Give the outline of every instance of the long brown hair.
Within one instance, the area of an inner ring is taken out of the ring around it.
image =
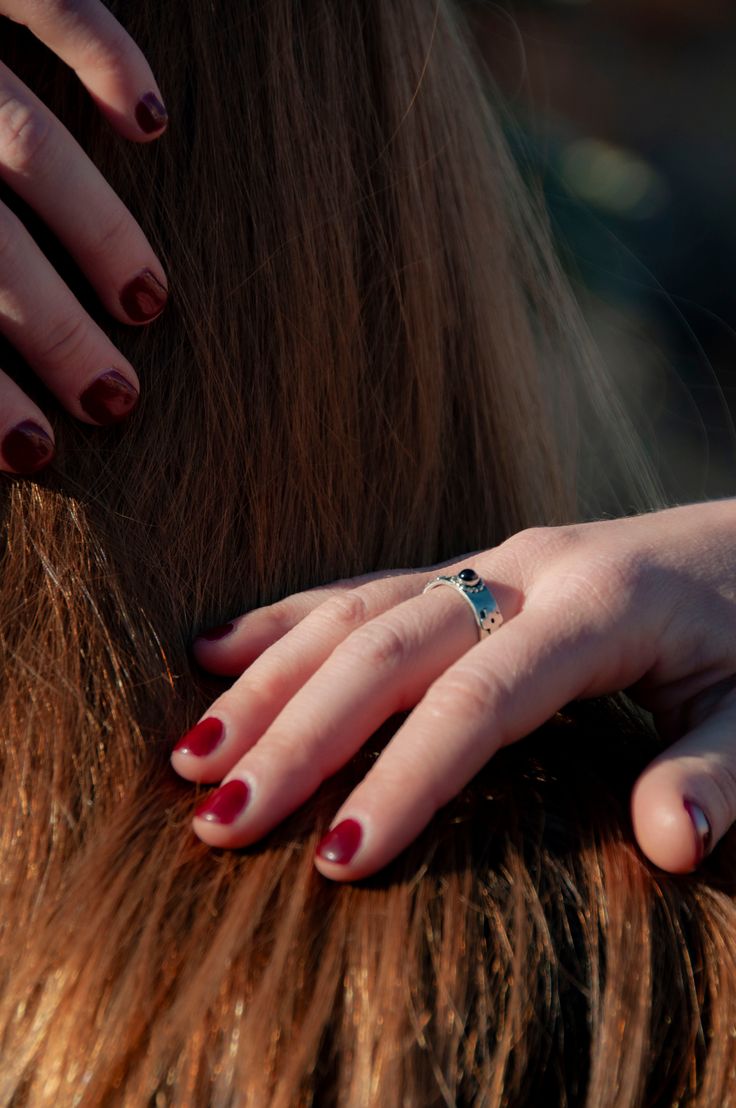
[[[374,568],[424,564],[496,543],[522,527],[568,521],[596,510],[593,493],[631,508],[653,502],[631,476],[640,466],[609,389],[595,370],[579,319],[556,267],[538,207],[520,187],[455,14],[443,0],[220,0],[210,3],[113,3],[161,77],[174,122],[164,141],[144,149],[121,147],[70,80],[19,28],[4,27],[4,57],[66,121],[143,224],[171,273],[174,295],[164,318],[146,330],[114,332],[143,379],[144,403],[126,427],[102,432],[54,415],[59,452],[53,471],[34,482],[3,479],[0,608],[2,786],[0,834],[0,1105],[554,1105],[727,1104],[734,1056],[736,966],[727,942],[734,905],[712,862],[706,877],[672,880],[652,872],[633,847],[626,806],[630,784],[656,744],[640,720],[615,701],[579,706],[496,759],[393,866],[357,887],[331,885],[312,866],[313,850],[345,792],[375,756],[383,735],[264,843],[241,853],[210,851],[187,828],[196,794],[167,768],[171,743],[204,709],[213,689],[190,665],[186,648],[194,630],[294,590]],[[582,493],[575,483],[581,457],[595,478]],[[614,442],[601,465],[585,443]],[[60,257],[58,263],[83,297],[84,285]]]

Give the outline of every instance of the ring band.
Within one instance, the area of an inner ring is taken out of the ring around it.
[[[497,631],[503,622],[503,618],[496,600],[481,577],[472,568],[465,568],[455,575],[439,576],[428,583],[423,590],[423,594],[439,586],[451,586],[462,595],[471,607],[478,629],[480,639]]]

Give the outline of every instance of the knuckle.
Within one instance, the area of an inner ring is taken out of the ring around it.
[[[320,785],[326,776],[320,751],[310,735],[292,729],[288,731],[276,730],[269,731],[261,749],[261,754],[271,766],[277,767],[281,786],[288,790],[295,789],[304,795],[311,793]]]
[[[449,674],[431,686],[424,698],[424,706],[434,715],[443,719],[461,719],[465,721],[482,720],[497,715],[501,706],[499,694],[487,677],[471,671],[454,674]]]
[[[105,259],[120,255],[124,249],[131,236],[131,219],[126,210],[115,213],[103,226],[95,226],[86,245],[86,252],[98,259]]]
[[[88,340],[88,330],[85,319],[80,314],[74,314],[59,320],[48,327],[38,353],[39,360],[46,365],[53,367],[72,361],[79,363],[81,354]]]
[[[661,584],[652,578],[652,562],[646,549],[621,541],[619,531],[612,529],[609,520],[598,523],[552,529],[563,533],[552,540],[554,544],[543,553],[544,571],[534,583],[535,600],[562,610],[567,609],[572,614],[586,612],[586,618],[602,620],[606,625],[627,623],[633,613],[647,605],[660,590]]]
[[[580,528],[576,525],[564,526],[535,526],[527,528],[511,536],[498,548],[498,552],[509,558],[519,580],[525,582],[530,586],[534,584],[540,571],[547,571],[551,565],[580,543]]]
[[[352,590],[336,594],[327,600],[315,610],[314,614],[321,622],[325,622],[332,626],[336,625],[348,633],[366,624],[369,619],[369,613],[365,599],[358,591]]]
[[[546,541],[552,529],[540,525],[525,528],[511,536],[507,541],[507,544],[523,548],[535,548]]]
[[[504,544],[518,557],[526,559],[559,554],[576,544],[579,538],[579,528],[575,525],[563,526],[535,526],[527,528],[511,536]]]
[[[273,642],[278,641],[296,626],[299,621],[295,616],[291,597],[288,597],[257,611],[258,626],[267,629],[267,637]]]
[[[239,680],[228,695],[235,713],[260,718],[274,714],[284,700],[285,675],[282,667],[269,665],[260,667]]]
[[[120,71],[126,69],[131,61],[132,53],[132,42],[120,27],[117,31],[107,33],[104,37],[91,32],[84,47],[84,64],[94,69],[106,71]]]
[[[12,94],[0,102],[0,146],[3,162],[13,171],[24,174],[37,167],[48,164],[48,146],[52,131],[52,120],[30,102]]]
[[[390,624],[373,621],[366,624],[348,638],[341,649],[342,656],[358,666],[380,669],[394,668],[401,665],[406,658],[407,644],[397,629]]]

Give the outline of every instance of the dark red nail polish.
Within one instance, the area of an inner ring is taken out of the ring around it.
[[[696,832],[698,845],[698,854],[696,860],[696,866],[701,863],[710,850],[712,842],[712,830],[708,819],[701,807],[688,798],[684,798],[683,803]]]
[[[230,622],[207,630],[200,633],[198,638],[207,641],[217,641],[229,635],[234,630],[234,624]]]
[[[175,752],[191,754],[197,757],[204,757],[213,752],[223,739],[224,735],[224,728],[222,722],[214,717],[208,717],[197,724],[181,738],[174,748]]]
[[[145,134],[152,134],[163,129],[168,124],[168,114],[165,107],[154,92],[150,92],[142,96],[135,108],[135,117],[139,127]]]
[[[127,417],[135,407],[139,398],[138,390],[116,370],[109,370],[95,380],[80,397],[80,403],[85,413],[98,423],[105,425],[120,421]]]
[[[22,474],[30,474],[42,469],[54,456],[54,444],[43,428],[31,421],[24,421],[9,431],[2,441],[1,450],[5,462],[16,472]]]
[[[161,314],[166,304],[168,296],[168,290],[154,275],[150,270],[146,269],[136,275],[123,289],[120,294],[120,302],[123,309],[132,321],[141,323],[150,322]]]
[[[195,811],[195,817],[214,823],[223,824],[231,824],[244,809],[249,799],[250,790],[247,784],[240,780],[232,780],[214,791]]]
[[[360,844],[362,833],[361,825],[355,820],[348,819],[342,821],[325,835],[318,845],[316,853],[321,858],[327,861],[339,864],[346,864],[352,860]]]

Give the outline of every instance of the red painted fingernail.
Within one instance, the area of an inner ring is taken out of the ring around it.
[[[696,860],[696,866],[701,863],[710,850],[712,842],[712,830],[708,819],[701,807],[688,798],[684,798],[683,803],[696,832],[698,844],[698,854]]]
[[[199,757],[204,757],[213,752],[223,739],[224,735],[224,728],[222,722],[214,717],[208,717],[197,724],[180,739],[174,748],[174,752],[190,754]]]
[[[147,134],[152,134],[166,127],[168,120],[167,110],[155,93],[150,92],[142,96],[135,108],[135,118],[142,131]]]
[[[120,294],[120,302],[123,309],[132,321],[142,323],[151,321],[161,314],[166,304],[168,297],[168,290],[154,275],[150,270],[146,269],[135,276],[123,289]]]
[[[332,863],[343,864],[350,863],[360,844],[362,833],[361,825],[355,820],[348,819],[342,821],[329,831],[318,844],[316,853],[321,858]]]
[[[250,793],[249,787],[245,782],[238,780],[232,780],[214,791],[195,811],[196,817],[212,823],[229,824],[235,820],[245,807],[248,801]]]
[[[198,639],[209,641],[217,641],[229,635],[234,630],[234,624],[230,622],[204,631],[199,634]]]
[[[1,451],[5,462],[16,472],[22,474],[30,474],[39,470],[51,461],[54,455],[54,444],[43,428],[31,421],[24,421],[10,430],[2,440]]]
[[[85,413],[98,423],[104,425],[118,422],[126,418],[133,410],[138,403],[139,395],[138,391],[128,380],[115,370],[109,370],[97,378],[80,397],[80,403]]]

